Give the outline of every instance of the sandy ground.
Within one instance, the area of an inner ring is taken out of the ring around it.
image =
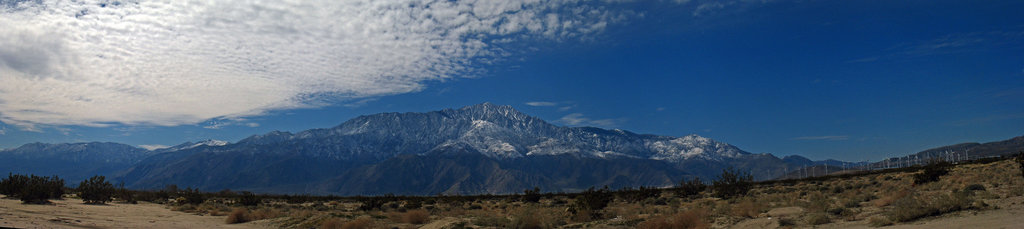
[[[913,228],[943,229],[966,228],[1007,229],[1020,228],[1024,228],[1024,197],[1013,197],[1004,199],[986,200],[986,203],[999,207],[999,209],[978,211],[963,211],[925,219],[903,224],[898,224],[885,227],[894,229]],[[821,228],[874,228],[864,224],[836,224]]]
[[[884,228],[901,229],[919,228],[936,229],[984,228],[989,229],[1009,229],[1024,228],[1024,197],[1014,197],[1003,199],[987,200],[986,203],[999,207],[996,209],[977,211],[970,210],[947,214],[941,216],[931,217],[907,223],[898,224],[882,227],[871,227],[866,220],[847,222],[839,222],[815,226],[813,228],[831,228],[864,229]],[[791,216],[802,212],[798,208],[790,207],[774,209],[769,212],[766,217],[744,220],[727,228],[753,229],[758,228],[780,228],[777,216]]]
[[[17,199],[0,199],[0,227],[25,228],[270,228],[270,226],[255,222],[239,224],[224,224],[226,216],[202,216],[169,210],[165,206],[151,203],[127,204],[112,203],[105,205],[88,205],[77,199],[51,200],[52,204],[42,205],[23,204]]]

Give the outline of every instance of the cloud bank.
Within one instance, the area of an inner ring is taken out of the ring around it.
[[[510,53],[502,45],[528,40],[564,41],[586,39],[610,24],[625,20],[629,12],[612,12],[599,3],[571,1],[334,1],[257,3],[252,1],[119,1],[78,0],[74,1],[10,1],[0,4],[0,75],[0,121],[27,129],[40,125],[68,125],[105,126],[115,124],[168,126],[199,123],[209,119],[254,116],[275,110],[323,106],[340,101],[420,91],[425,82],[469,76],[478,71],[479,64],[499,60]]]

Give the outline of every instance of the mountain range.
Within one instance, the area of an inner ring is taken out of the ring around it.
[[[751,172],[757,180],[773,179],[803,166],[844,163],[836,160],[814,161],[798,156],[779,158],[770,154],[753,154],[728,144],[696,135],[676,137],[633,133],[625,130],[558,126],[506,106],[485,103],[461,108],[421,113],[383,113],[356,117],[332,128],[306,130],[294,133],[276,131],[246,138],[234,143],[219,141],[189,142],[165,149],[147,150],[115,143],[28,144],[17,148],[0,151],[0,166],[16,173],[57,174],[73,182],[95,174],[106,175],[137,189],[159,189],[169,184],[211,191],[226,189],[271,193],[296,193],[354,195],[379,195],[494,194],[513,193],[534,187],[547,191],[571,192],[606,185],[613,188],[644,186],[670,187],[685,177],[698,177],[709,181],[725,168],[732,167]]]

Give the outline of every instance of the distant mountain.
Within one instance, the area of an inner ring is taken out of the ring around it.
[[[990,157],[996,157],[1016,154],[1024,151],[1024,136],[1019,136],[1007,140],[984,143],[963,143],[938,147],[903,156],[884,159],[880,161],[872,162],[846,163],[832,160],[813,162],[801,156],[788,156],[782,159],[790,164],[802,166],[798,169],[791,171],[777,179],[784,179],[799,178],[811,176],[818,176],[851,170],[878,169],[901,167],[924,164],[934,161],[948,161],[952,162]]]
[[[131,167],[145,158],[153,154],[151,151],[123,144],[104,142],[92,142],[88,143],[64,143],[60,144],[32,143],[16,148],[0,151],[0,172],[4,172],[41,175],[45,176],[58,175],[66,180],[70,184],[75,184],[79,181],[94,175],[112,176],[118,172]]]
[[[712,180],[725,168],[732,167],[752,173],[757,180],[772,179],[806,166],[848,164],[834,160],[814,161],[798,156],[779,158],[769,154],[752,154],[731,145],[696,135],[676,137],[633,133],[625,130],[558,126],[520,112],[511,107],[484,103],[461,108],[419,113],[383,113],[356,117],[332,128],[314,129],[294,133],[277,131],[249,137],[234,143],[212,140],[185,143],[152,151],[114,143],[29,144],[16,149],[0,151],[0,168],[16,172],[59,175],[76,180],[96,174],[107,175],[135,189],[158,189],[170,184],[212,191],[227,189],[274,193],[305,193],[352,195],[405,194],[410,195],[512,193],[535,187],[548,191],[579,191],[590,187],[671,186],[686,176]]]
[[[556,126],[506,106],[485,103],[462,108],[422,113],[385,113],[355,117],[333,128],[308,130],[296,133],[277,131],[250,137],[233,144],[198,147],[158,153],[128,170],[122,178],[133,188],[159,188],[167,184],[197,187],[207,190],[229,189],[274,192],[349,194],[464,194],[517,192],[536,186],[549,191],[570,191],[605,185],[613,187],[640,186],[671,186],[684,176],[696,176],[709,179],[731,166],[752,171],[757,179],[774,178],[793,166],[769,154],[751,154],[728,144],[695,135],[676,137],[637,134],[627,131],[585,127],[568,127]]]

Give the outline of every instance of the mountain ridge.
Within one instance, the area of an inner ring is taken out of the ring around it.
[[[214,140],[184,143],[171,147],[151,151],[121,144],[114,148],[144,156],[122,160],[130,163],[91,162],[109,166],[99,169],[65,165],[73,170],[62,170],[46,167],[26,172],[93,173],[109,176],[137,189],[158,189],[170,184],[212,191],[226,189],[278,193],[307,193],[352,195],[405,194],[409,195],[511,193],[538,186],[548,191],[578,191],[594,186],[608,185],[614,188],[642,186],[670,187],[684,177],[698,177],[710,181],[725,168],[732,167],[751,172],[757,180],[773,179],[805,166],[847,164],[836,160],[813,161],[798,155],[779,158],[771,154],[752,154],[729,144],[694,134],[677,137],[634,133],[627,130],[558,126],[516,110],[510,106],[483,103],[459,108],[425,112],[391,112],[357,116],[332,127],[290,132],[275,131],[253,135],[233,143]],[[36,160],[54,160],[77,151],[52,146],[51,157]],[[12,157],[9,149],[0,151],[0,158],[29,161],[29,159]],[[45,143],[25,144],[26,149],[47,148]],[[1013,148],[1017,143],[989,147]],[[73,143],[88,145],[103,145],[99,143]]]

